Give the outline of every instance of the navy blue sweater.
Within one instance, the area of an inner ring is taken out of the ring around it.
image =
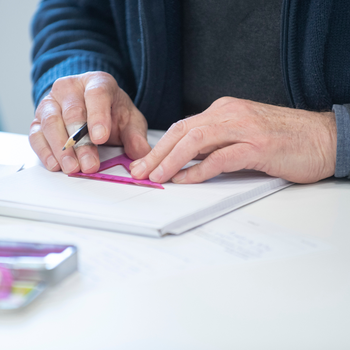
[[[183,117],[182,104],[181,0],[43,0],[33,21],[33,63],[34,100],[36,105],[45,91],[50,88],[55,80],[63,76],[99,70],[105,71],[113,75],[119,84],[131,97],[136,105],[147,118],[150,128],[166,129],[174,122]],[[298,108],[320,111],[332,109],[333,105],[345,105],[350,103],[350,2],[346,0],[284,0],[282,12],[281,45],[281,61],[286,91],[292,105]],[[346,107],[336,106],[338,133],[337,166],[336,176],[347,176],[350,172],[350,136],[343,130],[350,130],[350,118]]]

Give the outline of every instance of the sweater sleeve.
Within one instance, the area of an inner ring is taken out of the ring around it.
[[[113,10],[108,0],[42,0],[32,21],[32,34],[34,42],[32,52],[33,67],[32,71],[33,89],[33,98],[36,107],[39,103],[43,94],[51,87],[55,80],[65,76],[79,74],[91,71],[104,71],[114,76],[120,86],[131,96],[134,88],[132,72],[125,45],[122,19],[125,13],[123,9],[125,2],[121,1]],[[122,23],[115,23],[119,13]]]
[[[345,105],[333,105],[333,111],[335,112],[337,129],[337,147],[336,162],[335,177],[350,177],[350,103]]]

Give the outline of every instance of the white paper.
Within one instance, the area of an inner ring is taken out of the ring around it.
[[[23,166],[23,164],[19,165],[8,165],[0,164],[0,179],[10,175],[14,174],[20,170]]]
[[[178,236],[167,236],[162,239],[151,238],[68,227],[42,223],[1,225],[0,239],[52,243],[74,244],[78,246],[79,266],[80,271],[86,281],[106,283],[110,281],[121,284],[155,278],[166,277],[186,271],[206,268],[210,266],[255,263],[288,258],[302,254],[308,254],[331,248],[327,243],[295,233],[256,217],[238,212],[234,212],[200,227]]]
[[[170,232],[179,233],[225,213],[260,197],[289,185],[287,181],[271,177],[263,173],[251,171],[244,171],[227,174],[223,174],[201,184],[183,185],[168,183],[164,184],[164,190],[145,187],[121,184],[78,178],[72,178],[60,172],[53,173],[40,166],[36,166],[5,179],[0,184],[0,213],[4,215],[10,215],[89,227],[101,228],[132,233],[158,235]],[[100,148],[101,160],[105,160],[122,153],[122,148]]]

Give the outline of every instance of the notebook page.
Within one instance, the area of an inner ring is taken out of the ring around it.
[[[153,228],[158,230],[183,218],[188,218],[197,213],[219,204],[226,199],[256,189],[259,193],[259,187],[267,185],[272,187],[277,179],[252,171],[245,171],[221,175],[202,184],[184,185],[169,183],[164,184],[164,190],[78,178],[71,178],[61,172],[53,173],[40,166],[35,166],[3,180],[0,184],[0,201],[16,204],[24,204],[36,210],[43,207],[46,212],[52,210],[59,210],[67,213],[71,216],[76,215],[82,218],[93,218],[104,222],[119,223]],[[121,150],[116,148],[106,148],[104,152],[110,157],[120,154]]]

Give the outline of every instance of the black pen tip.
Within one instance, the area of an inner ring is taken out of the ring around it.
[[[63,147],[62,151],[64,151],[66,148],[67,147]]]

